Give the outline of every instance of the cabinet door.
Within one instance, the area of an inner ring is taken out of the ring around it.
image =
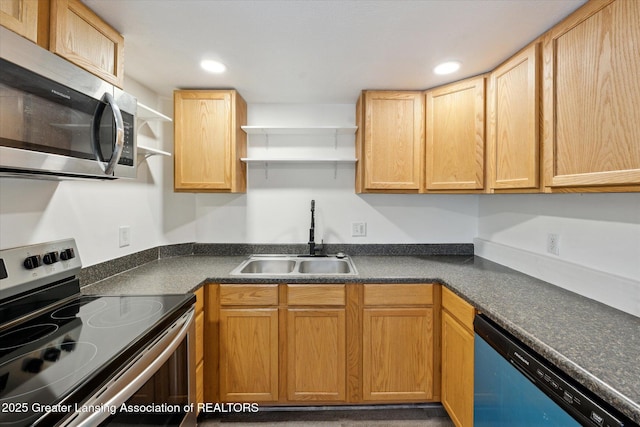
[[[345,337],[346,325],[344,308],[323,309],[319,308],[288,308],[287,313],[287,379],[288,401],[328,401],[343,402],[346,398],[346,368]]]
[[[640,56],[638,48],[640,44],[640,2],[633,0],[621,0],[610,2],[594,2],[588,3],[556,27],[544,39],[544,104],[545,186],[552,188],[584,186],[612,186],[635,185],[635,191],[640,183],[640,110],[637,103],[640,98]]]
[[[11,0],[0,0],[0,25],[9,29],[34,42],[38,42],[38,24],[39,26],[38,12],[39,2],[35,1]]]
[[[358,148],[360,159],[358,166],[358,174],[364,174],[362,191],[375,190],[396,190],[417,192],[421,187],[424,132],[424,95],[420,92],[376,91],[364,91],[363,101],[359,102],[360,108],[364,109],[364,115],[358,113],[364,122],[357,131],[363,134],[357,139],[362,146]]]
[[[540,168],[539,119],[539,44],[535,43],[515,56],[492,72],[490,82],[490,120],[488,144],[487,166],[489,175],[491,189],[538,189],[540,181],[539,172]]]
[[[220,313],[220,342],[219,346],[220,356],[220,397],[223,402],[253,402],[278,401],[278,312],[276,308],[267,308],[233,309],[221,308]]]
[[[239,128],[246,120],[246,103],[233,91],[178,91],[174,92],[175,137],[174,164],[175,168],[174,187],[176,191],[201,191],[242,192],[246,189],[245,166],[239,161],[246,151],[246,136]]]
[[[363,400],[368,401],[425,401],[433,398],[433,331],[433,308],[365,308],[363,315]]]
[[[474,335],[446,311],[442,314],[442,403],[457,427],[473,427],[474,343]]]
[[[122,88],[124,80],[124,38],[79,0],[51,0],[51,27],[50,50],[110,83]]]
[[[426,93],[426,190],[475,190],[483,188],[484,176],[485,80],[483,76],[431,90]]]

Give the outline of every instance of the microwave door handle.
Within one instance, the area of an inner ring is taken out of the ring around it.
[[[111,108],[116,126],[116,131],[114,139],[114,146],[110,160],[106,165],[101,153],[99,145],[99,132],[100,120],[104,110],[104,105],[96,111],[92,123],[92,130],[91,135],[94,152],[103,170],[106,175],[111,175],[120,158],[124,148],[124,123],[120,109],[110,93],[105,92],[101,100]]]

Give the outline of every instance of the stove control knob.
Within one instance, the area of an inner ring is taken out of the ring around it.
[[[57,361],[60,357],[61,351],[60,349],[54,347],[50,347],[45,350],[42,357],[45,361],[53,362]]]
[[[40,372],[41,369],[44,362],[42,359],[36,358],[28,358],[23,361],[22,371],[23,370],[24,372],[35,373],[33,374]]]
[[[24,267],[29,270],[34,269],[38,267],[42,264],[42,261],[40,255],[34,255],[26,258],[23,263]]]
[[[75,253],[73,248],[69,248],[60,252],[60,259],[64,261],[66,261],[75,258]]]
[[[43,263],[49,265],[55,263],[59,261],[59,256],[57,251],[53,251],[55,252],[50,252],[45,254],[43,257]]]

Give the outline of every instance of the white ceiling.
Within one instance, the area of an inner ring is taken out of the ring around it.
[[[159,93],[168,96],[176,88],[236,88],[249,103],[354,103],[362,89],[425,89],[490,70],[580,6],[584,0],[261,0],[83,0],[87,5],[125,36],[125,69],[127,75]],[[462,67],[456,74],[443,77],[432,74],[433,67],[442,61],[451,59],[462,61]],[[224,75],[210,75],[200,69],[199,62],[205,58],[219,60],[228,66]]]

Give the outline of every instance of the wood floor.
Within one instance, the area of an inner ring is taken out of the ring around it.
[[[363,409],[342,409],[316,408],[312,410],[266,410],[248,414],[210,414],[214,417],[201,418],[198,423],[198,427],[247,427],[252,426],[267,427],[274,426],[321,427],[452,427],[453,423],[441,406],[425,406],[393,407],[378,407]]]

